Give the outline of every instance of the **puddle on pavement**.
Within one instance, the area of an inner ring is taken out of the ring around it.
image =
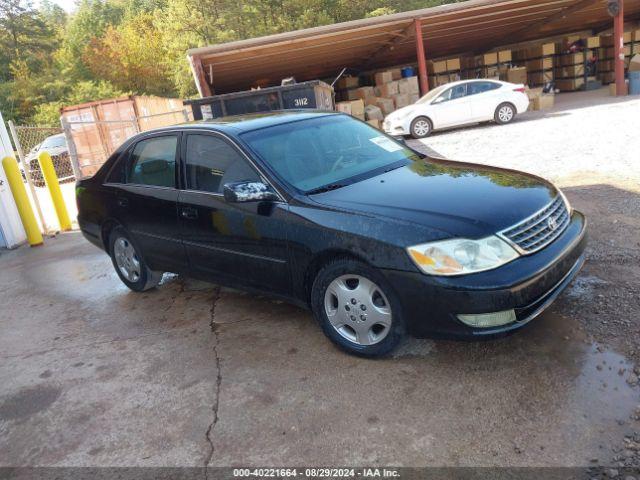
[[[634,427],[628,419],[640,402],[640,388],[630,386],[626,381],[635,366],[622,355],[589,341],[577,320],[549,311],[533,321],[530,325],[508,337],[477,342],[462,342],[410,339],[389,362],[402,362],[419,378],[423,375],[451,377],[462,383],[472,384],[474,376],[482,378],[486,388],[500,389],[505,397],[521,403],[522,410],[533,416],[553,411],[560,423],[566,422],[568,428],[575,428],[577,433],[587,426],[595,435],[591,441],[595,450],[612,442],[619,442],[627,429]],[[603,461],[611,453],[608,449],[603,455]],[[504,376],[511,378],[511,385],[504,381]]]

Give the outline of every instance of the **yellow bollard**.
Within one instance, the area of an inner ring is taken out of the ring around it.
[[[32,246],[38,246],[43,244],[43,238],[30,203],[17,162],[14,157],[6,157],[2,160],[2,164],[22,222],[27,236],[28,243]]]
[[[42,152],[38,157],[39,164],[46,184],[49,190],[59,223],[61,231],[67,231],[71,230],[71,223],[62,194],[52,160],[48,152]]]

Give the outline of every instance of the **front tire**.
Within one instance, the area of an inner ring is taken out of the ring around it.
[[[413,120],[410,125],[410,133],[413,138],[417,139],[426,138],[432,133],[433,127],[431,120],[424,116],[420,116]]]
[[[137,292],[144,292],[157,286],[162,279],[163,273],[150,270],[147,266],[139,252],[139,249],[131,239],[127,231],[122,227],[115,227],[109,237],[109,250],[113,265],[121,281],[130,289]]]
[[[376,270],[361,262],[348,258],[340,258],[333,261],[320,270],[312,286],[311,299],[312,310],[325,335],[339,347],[349,353],[365,357],[379,357],[390,353],[400,342],[404,335],[404,325],[398,300],[385,278]]]
[[[503,103],[497,107],[494,115],[494,119],[496,123],[500,125],[504,125],[512,122],[515,117],[517,113],[516,109],[512,104],[508,103]]]

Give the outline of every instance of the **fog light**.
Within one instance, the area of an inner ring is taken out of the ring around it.
[[[460,320],[467,325],[476,328],[487,328],[500,326],[515,322],[516,320],[516,315],[514,310],[509,310],[507,311],[486,314],[470,315],[457,315]]]

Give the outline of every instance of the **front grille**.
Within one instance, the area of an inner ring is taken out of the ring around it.
[[[499,233],[505,238],[515,245],[523,252],[527,254],[536,252],[546,247],[562,234],[569,224],[570,220],[570,215],[562,196],[559,195],[553,202],[539,212],[516,225]]]

